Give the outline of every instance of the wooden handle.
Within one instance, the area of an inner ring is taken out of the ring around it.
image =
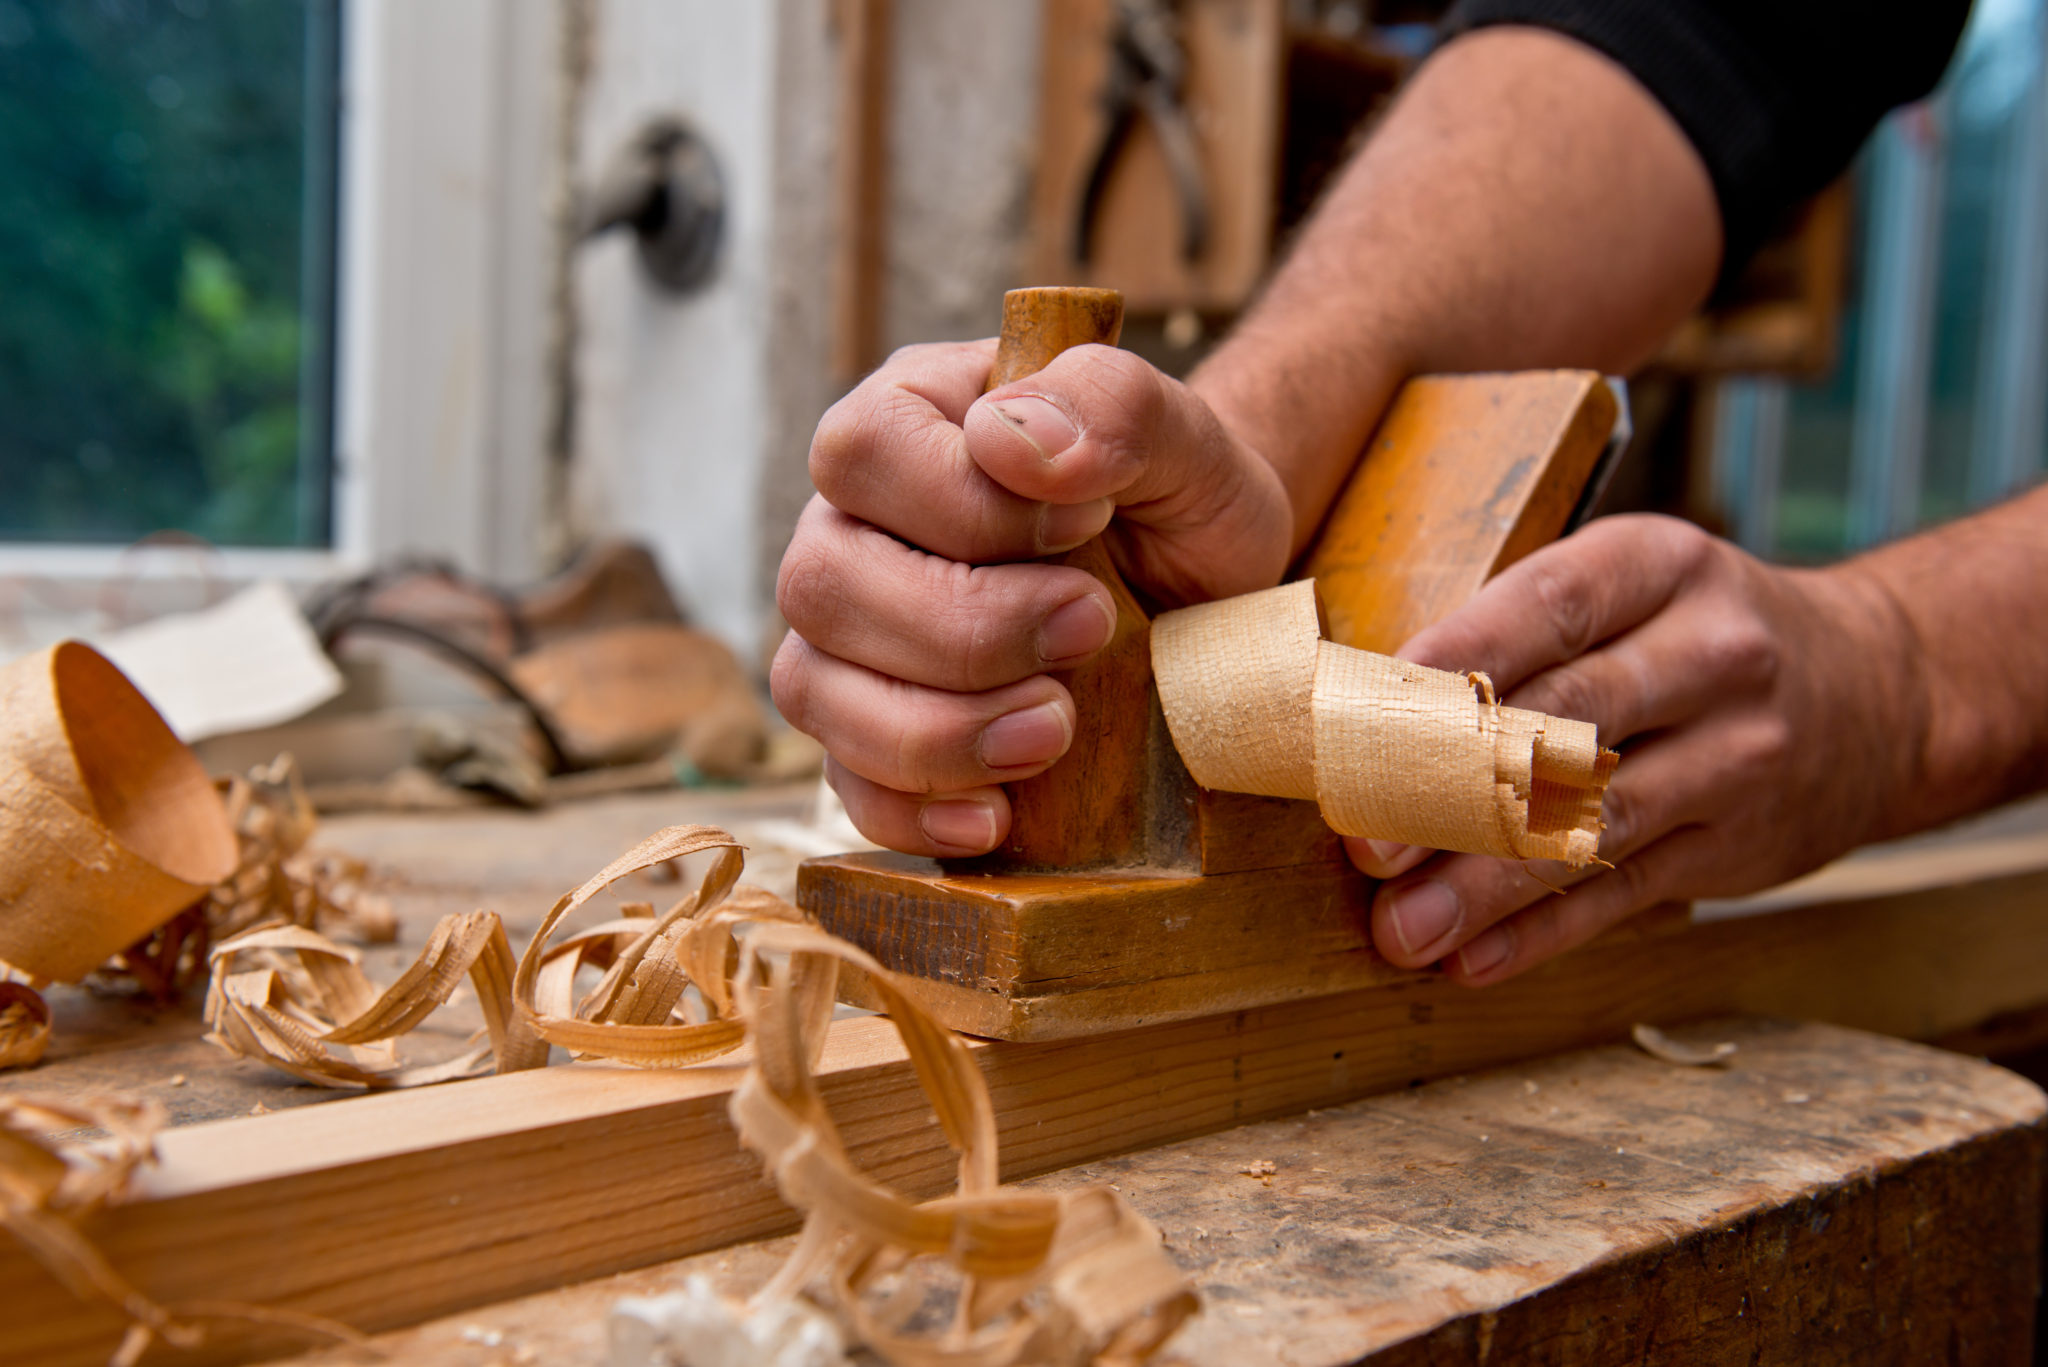
[[[1003,319],[996,362],[983,392],[990,391],[1041,370],[1066,349],[1082,344],[1117,345],[1123,314],[1123,295],[1117,290],[1080,287],[1043,287],[1012,290],[1005,293]]]
[[[1110,644],[1083,665],[1054,674],[1074,698],[1077,730],[1068,752],[1042,775],[1009,785],[1013,826],[1004,847],[971,866],[989,872],[1073,870],[1145,863],[1150,858],[1149,817],[1156,804],[1149,799],[1160,764],[1152,725],[1149,620],[1121,579],[1101,538],[1045,562],[1083,568],[1103,581],[1117,607],[1118,622]],[[1121,331],[1122,297],[1118,291],[1080,287],[1018,289],[1005,294],[1003,328],[989,390],[1035,373],[1071,346],[1093,343],[1114,345]]]

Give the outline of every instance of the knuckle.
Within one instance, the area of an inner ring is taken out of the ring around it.
[[[1153,447],[1165,410],[1165,392],[1159,372],[1136,354],[1117,348],[1093,345],[1075,349],[1080,366],[1075,373],[1076,397],[1085,416],[1087,436],[1111,454],[1128,458],[1142,458]]]
[[[991,576],[975,567],[948,561],[936,561],[938,572],[926,601],[934,607],[933,626],[940,645],[939,656],[946,676],[941,686],[958,691],[977,691],[1003,681],[999,676],[1006,661],[1001,646],[1000,607],[991,591]]]
[[[956,344],[944,343],[911,343],[897,346],[890,351],[876,373],[899,371],[915,367],[926,357],[937,351],[951,351]]]
[[[1619,850],[1629,847],[1640,829],[1642,813],[1640,804],[1627,789],[1615,785],[1608,788],[1604,796],[1600,815],[1604,824],[1600,846],[1602,855],[1612,859]]]
[[[1649,905],[1656,900],[1653,873],[1648,860],[1637,858],[1620,861],[1610,876],[1617,879],[1622,895],[1617,906],[1610,909],[1613,916],[1617,917]]]
[[[811,674],[808,646],[794,630],[785,636],[771,665],[769,680],[771,697],[779,713],[795,729],[815,737],[817,733],[811,714]]]
[[[937,719],[912,713],[897,732],[892,760],[894,784],[904,791],[925,794],[963,785],[945,782],[951,771],[961,768],[960,748],[949,728]]]
[[[1722,679],[1733,685],[1753,688],[1767,686],[1774,681],[1780,666],[1779,643],[1776,636],[1751,613],[1732,614],[1704,633],[1702,643],[1710,676]]]
[[[964,534],[958,548],[975,558],[1000,562],[1020,550],[1038,550],[1036,509],[984,476],[979,477],[978,467],[970,465],[960,472],[961,485],[959,499],[969,509],[961,529]],[[939,540],[944,532],[935,527],[933,540]]]
[[[867,412],[873,401],[873,396],[857,388],[828,409],[814,433],[808,456],[809,473],[814,487],[829,501],[838,504],[847,486],[850,474],[865,465],[871,444]]]
[[[1563,659],[1575,658],[1593,644],[1595,613],[1592,593],[1586,579],[1570,558],[1556,557],[1530,565],[1530,588],[1556,634]]]
[[[1647,513],[1623,515],[1600,520],[1610,525],[1617,572],[1643,572],[1644,567],[1668,566],[1674,577],[1685,578],[1703,569],[1724,543],[1689,521],[1668,515]]]
[[[845,509],[875,482],[878,464],[902,458],[905,441],[913,441],[925,415],[923,401],[902,389],[870,380],[831,406],[814,433],[809,454],[809,469],[813,485],[832,505]]]
[[[1765,714],[1742,729],[1738,746],[1741,770],[1755,772],[1770,772],[1781,768],[1791,757],[1795,744],[1793,728],[1786,719],[1775,714]]]
[[[1599,721],[1602,712],[1600,691],[1585,670],[1567,667],[1548,670],[1532,683],[1539,710],[1557,716],[1573,719]]]
[[[1704,529],[1678,518],[1659,515],[1655,518],[1662,535],[1672,544],[1681,573],[1688,576],[1699,574],[1709,569],[1720,556],[1727,543],[1707,533]]]
[[[836,618],[845,606],[845,577],[832,553],[815,538],[799,533],[785,553],[778,572],[776,596],[777,604],[785,619],[799,632],[815,633],[818,628]]]

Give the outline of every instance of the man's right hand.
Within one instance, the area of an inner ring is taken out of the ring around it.
[[[910,853],[948,857],[985,853],[1007,837],[1011,808],[1000,784],[1038,774],[1065,753],[1075,730],[1074,700],[1047,672],[1077,665],[1109,642],[1115,614],[1107,589],[1085,570],[1031,562],[1104,535],[1121,573],[1168,607],[1273,586],[1288,561],[1294,517],[1279,478],[1260,455],[1235,439],[1192,391],[1129,353],[1098,345],[1073,348],[1040,372],[981,396],[995,356],[993,341],[902,349],[826,414],[813,441],[809,468],[816,489],[780,567],[777,603],[792,628],[772,665],[771,690],[784,717],[827,747],[827,773],[859,830],[879,844]]]

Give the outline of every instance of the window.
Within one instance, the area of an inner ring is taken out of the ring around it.
[[[339,0],[0,0],[0,373],[0,541],[121,543],[174,528],[222,545],[326,547],[332,536]]]
[[[2048,83],[2048,0],[1978,0],[1956,61],[1933,98],[1889,117],[1857,165],[1860,235],[1857,279],[1844,313],[1841,359],[1832,377],[1816,385],[1789,385],[1775,379],[1723,383],[1716,418],[1716,465],[1737,539],[1756,552],[1791,560],[1823,561],[1983,506],[2040,479],[2048,456]]]

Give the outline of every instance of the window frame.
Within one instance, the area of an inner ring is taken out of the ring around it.
[[[212,596],[266,578],[305,588],[401,554],[450,560],[469,572],[513,578],[531,575],[541,561],[548,387],[548,301],[557,252],[552,221],[557,36],[551,7],[534,0],[340,0],[339,161],[336,191],[330,542],[325,548],[223,546],[202,552],[79,543],[0,541],[0,582],[41,584],[46,592],[14,595],[33,648],[62,635],[114,625],[66,604],[120,600],[138,616],[194,605],[194,579],[207,581]],[[25,644],[0,640],[0,655]]]

